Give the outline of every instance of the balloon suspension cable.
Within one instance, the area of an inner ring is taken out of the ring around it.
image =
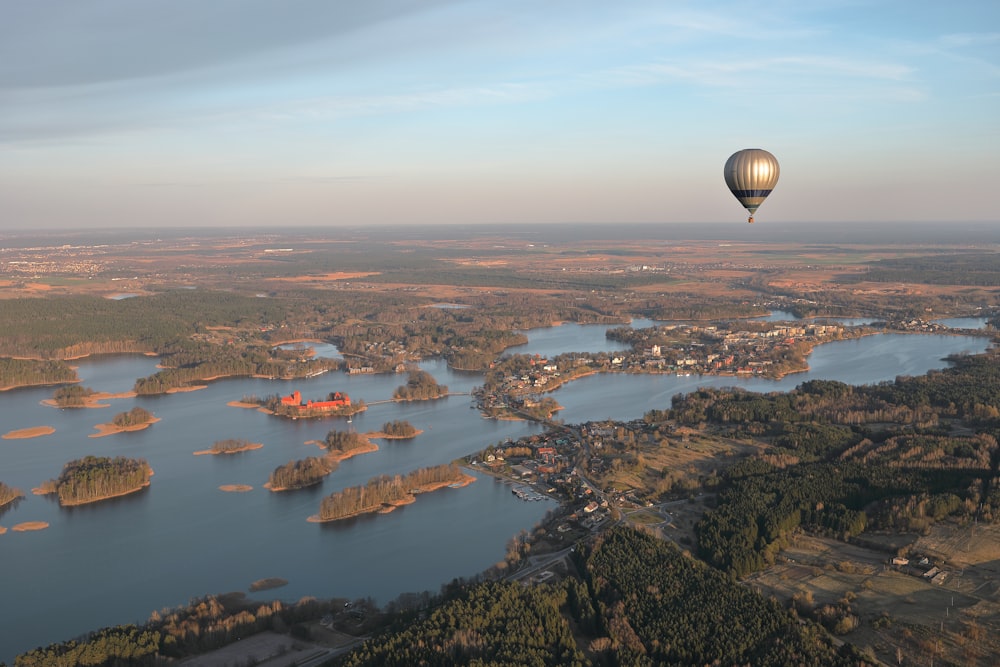
[[[748,218],[748,223],[754,223],[754,216],[752,215],[751,214]]]

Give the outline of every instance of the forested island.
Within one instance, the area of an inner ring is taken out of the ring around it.
[[[57,388],[53,395],[53,401],[56,407],[63,408],[79,408],[86,407],[93,402],[91,399],[97,392],[93,389],[75,384]]]
[[[321,457],[310,457],[296,461],[291,461],[275,469],[270,475],[265,487],[274,492],[288,491],[305,488],[318,484],[328,475],[335,470],[339,464],[335,458],[329,455]]]
[[[392,398],[399,401],[434,400],[448,395],[448,386],[438,384],[431,374],[425,371],[417,369],[409,371],[409,377],[407,383],[395,389]]]
[[[389,422],[385,422],[382,426],[380,437],[392,439],[408,439],[413,438],[422,432],[415,427],[407,420],[394,420]]]
[[[98,437],[115,433],[128,431],[141,430],[158,421],[159,421],[151,412],[141,407],[136,406],[130,410],[116,414],[110,423],[98,424],[95,428],[99,431],[89,437]]]
[[[44,484],[36,491],[41,494],[56,493],[61,506],[79,505],[103,500],[136,492],[149,485],[153,471],[145,460],[119,456],[113,458],[88,456],[67,463],[59,477]]]
[[[330,430],[322,442],[317,443],[328,452],[329,456],[338,461],[360,454],[377,451],[378,447],[370,441],[367,436],[350,431]]]
[[[475,479],[465,473],[456,465],[451,464],[419,469],[404,476],[381,476],[373,479],[363,486],[349,487],[324,498],[317,515],[310,517],[310,521],[323,522],[339,520],[374,512],[385,513],[399,506],[414,502],[416,494],[432,491],[445,486],[470,484]]]
[[[341,417],[348,417],[366,410],[367,406],[363,400],[354,401],[341,392],[330,392],[323,398],[317,401],[303,400],[297,391],[290,396],[271,395],[263,398],[259,398],[255,396],[244,396],[240,402],[246,404],[256,404],[263,410],[274,415],[292,419],[336,416]]]

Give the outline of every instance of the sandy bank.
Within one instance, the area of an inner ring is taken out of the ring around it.
[[[350,458],[354,456],[378,451],[378,446],[374,443],[368,442],[367,445],[353,449],[347,452],[330,452],[326,455],[334,461],[339,462]],[[326,449],[324,441],[310,440],[304,443],[308,445],[314,445],[322,449]]]
[[[277,577],[271,577],[255,581],[249,586],[249,591],[254,592],[282,587],[288,584],[288,580]]]
[[[18,532],[24,532],[41,530],[49,527],[49,523],[41,521],[34,521],[30,522],[24,522],[13,526],[11,530]]]
[[[259,404],[233,400],[225,404],[230,407],[235,407],[247,409],[255,409],[261,406],[257,405]]]
[[[2,535],[6,533],[7,532],[7,528],[2,526],[0,526],[0,535]]]
[[[395,440],[404,439],[411,439],[425,432],[421,429],[416,429],[412,435],[390,435],[383,432],[370,432],[363,435],[368,438]]]
[[[55,432],[54,428],[50,426],[39,426],[37,427],[33,427],[11,431],[1,436],[4,439],[21,439],[32,438],[49,435]]]
[[[117,433],[142,430],[155,423],[161,420],[155,417],[144,423],[126,427],[118,427],[111,423],[99,424],[94,426],[98,433],[91,434],[87,437],[94,438],[101,437]]]
[[[232,454],[264,448],[263,443],[248,443],[247,445],[237,448],[218,451],[213,449],[201,450],[193,452],[194,456],[207,455],[223,455]]]
[[[220,491],[231,492],[248,492],[254,489],[251,485],[239,484],[226,484],[218,487]]]
[[[114,399],[125,399],[134,398],[138,395],[133,391],[115,393],[103,392],[98,392],[82,398],[83,405],[74,405],[70,406],[64,405],[60,405],[55,399],[43,399],[40,404],[50,407],[59,408],[99,408],[110,407],[110,403],[104,403],[103,401]]]

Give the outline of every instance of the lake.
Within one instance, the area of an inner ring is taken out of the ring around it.
[[[416,502],[394,512],[325,525],[306,522],[324,495],[382,474],[397,474],[450,461],[503,440],[536,433],[540,427],[527,422],[483,420],[466,395],[429,402],[375,404],[349,422],[342,418],[287,420],[226,404],[247,395],[287,394],[298,388],[306,398],[321,398],[335,390],[367,403],[389,399],[406,375],[348,375],[337,372],[295,382],[244,378],[215,381],[204,389],[155,397],[110,400],[110,408],[61,410],[40,405],[53,391],[52,387],[19,389],[0,394],[2,432],[47,424],[57,430],[50,436],[0,441],[0,482],[23,489],[29,496],[0,519],[7,529],[22,522],[45,521],[48,529],[0,535],[0,592],[10,611],[0,629],[0,661],[11,663],[15,654],[107,625],[144,621],[152,611],[180,605],[206,594],[247,590],[252,582],[271,576],[289,580],[288,586],[247,595],[258,600],[371,596],[382,604],[405,592],[436,590],[455,577],[471,576],[501,560],[510,537],[537,524],[554,505],[549,501],[523,502],[510,493],[510,487],[483,475],[472,485],[421,495]],[[705,376],[598,374],[572,382],[552,394],[566,408],[556,415],[567,422],[638,418],[649,409],[669,407],[671,396],[703,386],[741,386],[756,391],[787,390],[808,379],[825,378],[856,384],[879,382],[943,367],[947,354],[983,352],[990,339],[961,336],[886,334],[818,346],[809,358],[810,371],[779,380]],[[60,508],[54,499],[31,495],[29,489],[58,476],[64,463],[87,455],[139,457],[148,460],[155,473],[150,488],[122,498],[74,508]],[[425,431],[408,441],[377,440],[380,450],[344,461],[318,488],[274,494],[262,487],[275,466],[321,453],[309,440],[323,439],[329,430],[379,431],[384,422],[400,419]],[[563,352],[623,349],[605,338],[606,325],[565,325],[528,332],[529,343],[510,351],[550,356]],[[155,372],[156,359],[142,356],[94,357],[76,362],[84,385],[102,392],[130,391],[135,379]],[[146,430],[90,439],[95,425],[135,406],[146,408],[161,420]],[[480,374],[452,371],[441,361],[420,364],[453,392],[466,393],[483,381]],[[192,455],[227,437],[263,443],[262,449],[226,456]],[[218,490],[224,484],[251,484],[250,493],[229,493]],[[316,352],[335,357],[337,349],[323,344]]]

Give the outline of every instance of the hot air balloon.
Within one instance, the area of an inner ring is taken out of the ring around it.
[[[750,213],[748,222],[753,224],[755,212],[776,185],[779,175],[779,166],[775,157],[769,151],[753,148],[738,151],[728,158],[724,168],[724,177],[727,185],[733,194]]]

